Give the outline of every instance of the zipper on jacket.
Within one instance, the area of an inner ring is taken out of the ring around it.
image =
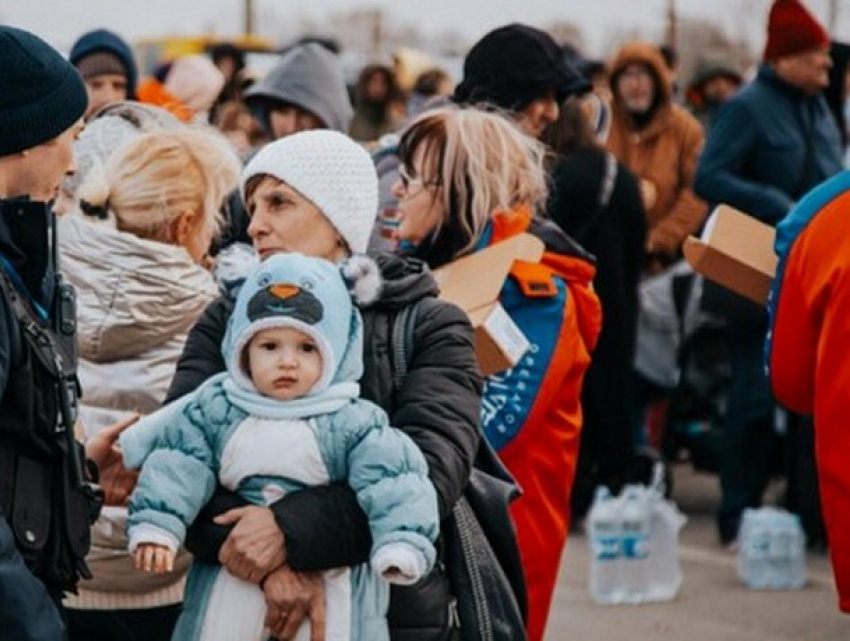
[[[483,641],[494,641],[492,623],[485,590],[479,567],[476,562],[476,551],[471,535],[469,519],[461,502],[454,509],[463,556],[470,579],[471,589],[479,627],[479,638]]]

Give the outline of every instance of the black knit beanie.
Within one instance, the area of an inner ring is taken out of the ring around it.
[[[34,34],[10,26],[0,26],[0,157],[35,147],[59,136],[84,115],[88,100],[86,88],[76,69],[55,50]]]
[[[583,76],[563,59],[562,52],[551,36],[540,30],[523,24],[510,24],[491,31],[472,47],[465,59],[463,80],[456,88],[453,98],[455,102],[463,104],[488,103],[504,109],[519,110],[532,101],[553,91],[559,102],[569,96],[586,93],[592,86]]]

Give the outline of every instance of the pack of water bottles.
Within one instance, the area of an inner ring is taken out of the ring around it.
[[[805,536],[798,516],[783,509],[772,507],[765,507],[758,509],[748,509],[744,511],[738,537],[737,568],[739,577],[747,587],[754,589],[770,589],[777,590],[802,588],[806,582]]]
[[[656,468],[654,481],[649,487],[642,485],[627,485],[618,496],[611,495],[607,488],[599,486],[587,520],[587,533],[591,554],[589,578],[589,588],[592,601],[601,604],[643,603],[672,600],[680,588],[683,576],[678,556],[678,534],[686,520],[673,503],[664,499],[662,484],[663,471],[660,465]]]

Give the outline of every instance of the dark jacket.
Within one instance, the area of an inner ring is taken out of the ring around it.
[[[553,184],[548,207],[549,216],[569,235],[596,257],[596,274],[593,285],[602,306],[604,321],[582,389],[583,424],[578,472],[572,494],[573,509],[578,515],[587,512],[595,485],[601,482],[612,482],[624,472],[634,450],[629,426],[634,396],[632,366],[635,351],[638,304],[638,290],[646,231],[645,215],[636,177],[621,163],[600,148],[577,149],[561,158],[553,170]],[[606,195],[605,179],[612,180]],[[610,398],[618,398],[621,402],[611,403]]]
[[[65,627],[54,602],[48,595],[43,584],[34,577],[25,566],[16,548],[12,533],[5,519],[0,515],[0,627],[3,638],[19,641],[61,641],[66,638]]]
[[[822,95],[809,96],[782,80],[770,65],[761,65],[756,79],[736,94],[721,108],[711,130],[697,168],[695,191],[703,198],[713,204],[726,203],[771,224],[785,216],[796,201],[809,190],[842,169],[842,151],[838,130]]]
[[[64,627],[55,604],[51,599],[43,583],[34,577],[23,561],[6,519],[0,515],[0,628],[3,638],[53,641],[65,639]],[[21,285],[31,299],[43,304],[50,294],[47,276],[52,272],[47,232],[49,213],[44,204],[21,201],[0,200],[0,262],[7,273],[13,270],[20,278]],[[18,325],[6,296],[0,292],[0,415],[8,410],[3,403],[7,387],[15,378],[23,357],[23,343]],[[8,467],[10,458],[14,458],[15,440],[8,440],[9,435],[0,433],[0,457]],[[0,490],[3,494],[3,504],[11,489],[6,483],[12,480],[0,473]],[[49,505],[49,495],[32,496],[32,501]]]
[[[364,310],[364,375],[361,380],[362,396],[388,410],[393,425],[408,434],[421,449],[429,465],[429,476],[437,491],[441,518],[448,516],[468,480],[479,442],[479,418],[482,383],[475,356],[473,334],[466,315],[453,305],[437,300],[438,285],[422,263],[387,254],[377,257],[385,284],[380,300]],[[272,506],[286,539],[288,562],[294,570],[316,570],[367,562],[371,544],[368,523],[350,488],[342,484],[309,489],[288,495]],[[221,298],[211,305],[190,333],[167,399],[175,399],[190,391],[212,375],[224,370],[220,346],[233,303]],[[433,630],[428,637],[415,636],[410,638],[439,638],[448,623],[450,593],[444,576],[432,576],[414,588],[393,588],[389,617],[393,639],[408,638],[403,629]],[[404,386],[396,394],[392,386],[392,347],[390,336],[393,318],[400,309],[419,300],[413,352]],[[187,547],[200,558],[213,562],[227,530],[205,524],[206,519],[238,503],[220,492],[199,519],[198,527],[190,531]]]
[[[79,61],[90,54],[101,52],[112,54],[120,60],[127,72],[127,99],[132,100],[136,99],[136,90],[138,78],[138,72],[131,48],[120,36],[106,29],[98,29],[82,35],[73,46],[69,56],[69,61],[76,66]]]

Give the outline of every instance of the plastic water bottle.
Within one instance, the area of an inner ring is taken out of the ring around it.
[[[769,560],[771,533],[771,513],[766,509],[757,510],[748,509],[743,512],[738,538],[739,546],[737,559],[738,571],[739,576],[746,586],[755,589],[767,589],[771,581],[771,570]]]
[[[632,603],[644,602],[649,594],[650,570],[651,507],[647,489],[640,486],[628,486],[623,490],[621,515],[622,547],[622,555],[621,578],[625,601]]]
[[[783,510],[767,507],[756,510],[749,509],[744,512],[739,533],[738,574],[744,584],[753,589],[794,589],[802,587],[806,581],[805,552],[805,539],[798,517]]]
[[[590,596],[597,604],[612,604],[622,602],[623,594],[620,583],[621,549],[621,528],[619,500],[611,496],[609,489],[600,485],[596,490],[594,501],[588,516],[588,532],[591,554],[590,581]]]
[[[651,518],[649,588],[646,601],[664,601],[673,599],[681,586],[683,577],[678,551],[678,534],[686,520],[673,503],[662,499],[660,495],[655,495],[652,504],[652,513]]]
[[[783,510],[778,510],[773,515],[769,556],[772,571],[769,586],[774,589],[795,589],[803,587],[806,581],[805,554],[805,538],[798,516]]]

